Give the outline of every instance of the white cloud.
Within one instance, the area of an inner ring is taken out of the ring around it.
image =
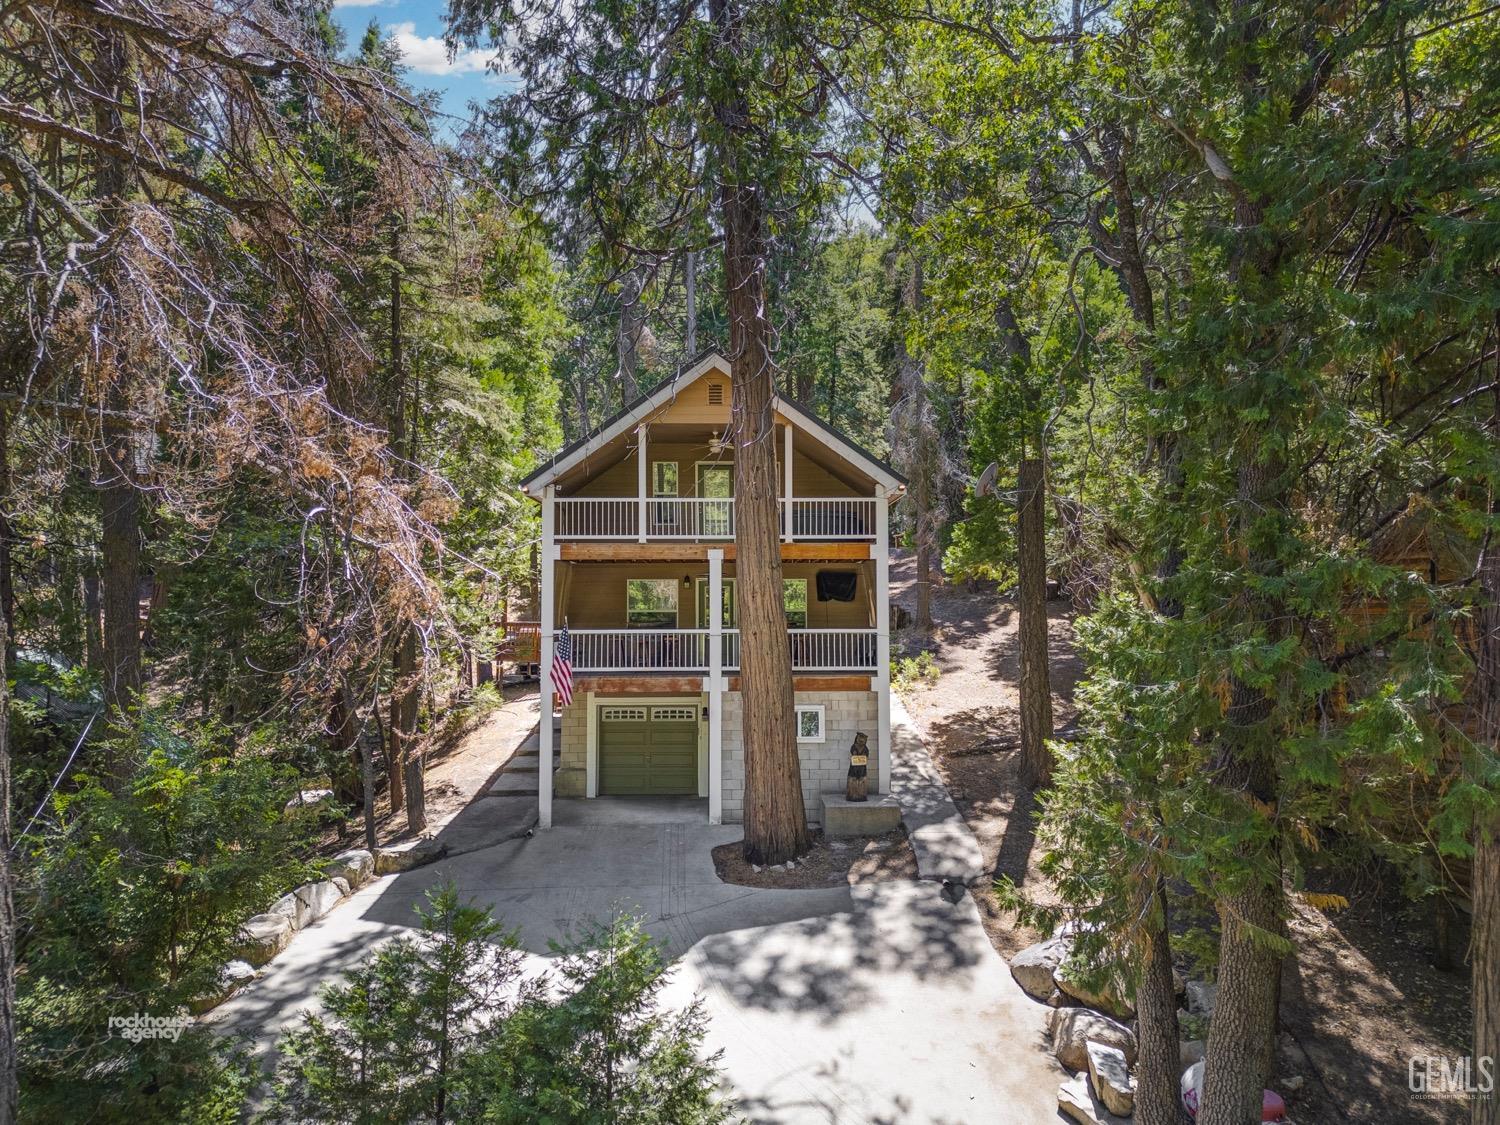
[[[418,73],[439,76],[466,73],[483,73],[489,56],[479,49],[463,49],[451,58],[442,37],[417,35],[413,21],[392,24],[391,36],[402,56],[403,63]]]
[[[334,0],[334,8],[389,7],[394,5],[397,0]]]

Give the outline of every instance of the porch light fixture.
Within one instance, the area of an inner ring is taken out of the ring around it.
[[[689,588],[692,584],[692,580],[690,575],[684,575],[682,582],[683,588]]]

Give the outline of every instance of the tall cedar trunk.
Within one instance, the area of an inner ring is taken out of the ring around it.
[[[426,828],[424,760],[416,739],[416,733],[419,714],[420,688],[418,673],[417,631],[414,625],[408,624],[400,641],[397,664],[398,688],[392,717],[394,730],[398,732],[402,747],[405,804],[408,830],[422,833]]]
[[[1263,843],[1250,843],[1242,855],[1249,874],[1220,899],[1219,989],[1206,1049],[1205,1078],[1200,1125],[1237,1125],[1258,1119],[1263,1088],[1271,1073],[1282,955],[1267,943],[1284,933],[1280,869],[1275,850]],[[1276,808],[1278,787],[1270,744],[1276,734],[1266,729],[1275,709],[1271,695],[1235,676],[1230,678],[1228,715],[1215,753],[1214,770],[1219,783],[1268,816]],[[1286,510],[1286,471],[1261,428],[1252,426],[1238,441],[1238,533],[1245,563],[1252,573],[1271,580],[1279,570],[1274,539],[1255,525]],[[1265,284],[1278,265],[1279,247],[1263,228],[1264,208],[1244,195],[1236,197],[1235,220],[1241,243],[1232,266],[1232,277],[1249,305],[1264,300]],[[1271,642],[1279,638],[1284,614],[1275,602],[1265,597],[1248,599],[1248,605]],[[1256,358],[1273,353],[1274,341],[1266,337],[1257,341]]]
[[[102,612],[100,582],[97,573],[89,572],[82,577],[84,612],[84,623],[85,659],[87,668],[102,678],[104,674],[104,662],[101,620]]]
[[[11,851],[12,847],[11,788],[11,771],[8,721],[7,652],[11,642],[7,628],[0,640],[0,1125],[11,1125],[17,1118],[17,1058],[15,980],[16,923],[12,887]]]
[[[739,147],[749,143],[749,105],[741,99],[714,107],[727,136],[719,156],[721,213],[732,385],[737,571],[741,640],[742,728],[745,758],[744,854],[748,861],[760,865],[781,863],[807,852],[809,844],[795,735],[794,697],[780,554],[774,414],[772,404],[776,373],[772,357],[765,270],[769,254],[763,199]],[[743,49],[738,13],[731,0],[710,0],[710,14],[723,50],[736,53]]]
[[[1154,896],[1157,909],[1148,912],[1146,944],[1137,981],[1137,1008],[1139,1052],[1135,1114],[1138,1125],[1176,1125],[1179,1119],[1179,1027],[1170,945],[1170,902],[1165,880],[1158,878]],[[1127,166],[1126,138],[1117,128],[1105,130],[1101,161],[1114,207],[1115,229],[1112,235],[1102,229],[1102,223],[1090,222],[1107,260],[1121,278],[1133,320],[1140,327],[1142,381],[1156,395],[1163,391],[1150,350],[1155,324],[1154,296],[1140,243],[1137,216]],[[1181,479],[1175,434],[1157,429],[1150,436],[1165,497],[1173,497],[1181,492]],[[1179,570],[1183,554],[1175,539],[1164,546],[1158,566],[1157,579],[1170,580]],[[1158,591],[1157,608],[1165,618],[1181,616],[1181,600]]]
[[[1472,879],[1473,921],[1471,954],[1473,1025],[1472,1057],[1477,1068],[1482,1057],[1500,1061],[1500,817],[1492,815],[1476,826]],[[1479,711],[1477,738],[1493,752],[1500,752],[1500,541],[1494,530],[1490,531],[1479,567],[1482,604],[1480,609],[1475,694]],[[1500,1089],[1485,1098],[1472,1099],[1471,1125],[1500,1125]],[[1492,486],[1490,500],[1492,522],[1500,518],[1500,490]],[[1500,400],[1490,421],[1491,435],[1500,441]]]
[[[1158,877],[1153,894],[1153,908],[1147,911],[1148,917],[1145,946],[1136,990],[1138,1058],[1134,1117],[1137,1125],[1177,1125],[1179,1118],[1179,1050],[1176,993],[1170,944],[1168,902],[1165,881]]]
[[[633,403],[639,395],[638,373],[640,358],[639,353],[646,317],[642,296],[644,287],[644,267],[638,266],[626,272],[622,280],[619,322],[617,332],[617,356],[623,404]]]
[[[13,565],[13,530],[10,520],[11,479],[9,453],[9,432],[11,420],[9,409],[0,406],[0,625],[4,630],[7,644],[11,644],[15,635],[15,611]],[[66,616],[63,621],[71,624]]]
[[[120,725],[141,686],[140,589],[140,499],[135,476],[140,430],[127,423],[107,423],[97,486],[101,518],[101,562],[105,699],[113,722]],[[106,276],[104,284],[108,299],[104,337],[114,342],[115,370],[106,372],[105,405],[116,419],[142,410],[143,374],[131,368],[133,360],[124,344],[132,330],[123,317],[123,294],[115,290],[110,277]],[[116,228],[126,221],[127,172],[121,158],[100,156],[96,179],[107,227]],[[100,36],[99,75],[104,87],[122,96],[126,85],[126,48],[122,36],[107,32]],[[98,112],[101,134],[124,142],[125,127],[119,109],[107,106]],[[109,773],[117,775],[123,763],[110,762]]]
[[[1046,783],[1051,776],[1052,760],[1046,743],[1053,733],[1048,660],[1048,626],[1046,601],[1045,492],[1043,461],[1039,458],[1023,458],[1018,465],[1018,631],[1020,662],[1021,756],[1025,784],[1035,787]]]
[[[393,658],[393,682],[389,710],[387,753],[387,784],[390,807],[393,814],[409,802],[407,789],[408,763],[416,717],[416,685],[414,673],[414,643],[408,645],[412,627],[404,620],[396,623],[397,638]],[[398,460],[398,473],[405,474],[405,463],[410,461],[407,430],[407,374],[404,362],[404,339],[401,256],[402,252],[400,225],[393,221],[391,232],[391,262],[389,304],[389,331],[390,361],[389,381],[391,446]]]
[[[1024,448],[1018,466],[1018,636],[1020,648],[1020,673],[1021,749],[1023,781],[1033,787],[1043,784],[1050,778],[1052,762],[1045,742],[1052,736],[1052,727],[1046,606],[1045,499],[1045,473],[1039,432],[1030,435],[1037,457],[1026,459]],[[1016,317],[1010,300],[1004,297],[996,306],[996,323],[1015,378],[1023,382],[1030,380],[1031,346]]]
[[[332,781],[335,795],[339,803],[348,807],[362,806],[364,785],[360,757],[356,741],[355,716],[346,708],[343,690],[336,687],[328,704],[327,732],[330,761],[335,762]]]
[[[908,424],[908,473],[914,512],[915,577],[916,599],[915,626],[925,636],[931,633],[933,626],[931,606],[932,584],[932,561],[936,546],[937,518],[934,510],[937,444],[928,396],[923,361],[910,353],[902,339],[901,387]],[[912,276],[904,298],[913,321],[920,317],[923,299],[923,277],[921,262],[914,258]]]

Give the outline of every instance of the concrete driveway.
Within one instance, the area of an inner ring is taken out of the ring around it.
[[[678,961],[667,999],[677,1005],[702,995],[709,1015],[709,1050],[722,1050],[724,1071],[745,1116],[755,1122],[1026,1123],[1057,1121],[1056,1088],[1065,1077],[1047,1051],[1044,1008],[1024,996],[987,940],[970,897],[950,904],[937,882],[894,882],[813,890],[759,890],[720,883],[712,867],[711,848],[741,838],[738,826],[710,827],[698,803],[602,801],[557,801],[555,827],[534,836],[482,847],[411,872],[377,880],[299,934],[256,984],[215,1011],[214,1022],[228,1032],[248,1034],[264,1049],[311,1004],[318,986],[357,962],[369,947],[414,925],[414,908],[432,886],[452,877],[463,893],[490,907],[541,966],[552,940],[587,920],[626,910],[638,912]],[[501,830],[508,818],[522,825],[532,803],[524,798],[486,797],[451,827],[458,839]]]

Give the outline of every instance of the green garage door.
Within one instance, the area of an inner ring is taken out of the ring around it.
[[[601,706],[599,720],[600,794],[605,795],[696,795],[698,787],[698,705]]]

